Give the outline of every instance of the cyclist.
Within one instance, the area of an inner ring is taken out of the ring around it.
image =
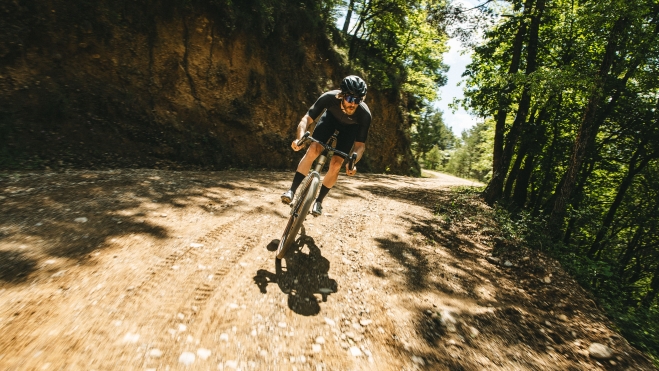
[[[364,100],[367,90],[367,86],[363,79],[353,74],[344,78],[340,85],[340,90],[332,90],[321,95],[298,124],[297,131],[297,138],[292,142],[291,146],[294,151],[299,151],[298,141],[304,134],[313,122],[313,118],[318,116],[324,111],[313,133],[313,137],[322,142],[326,143],[334,132],[338,130],[336,149],[348,154],[351,148],[357,153],[357,163],[361,158],[365,149],[365,144],[371,122],[371,113]],[[298,187],[309,171],[314,161],[323,152],[323,147],[317,143],[312,143],[299,163],[290,189],[281,195],[282,203],[290,204]],[[329,168],[323,180],[319,194],[312,208],[312,215],[317,216],[322,215],[322,203],[325,197],[337,181],[340,168],[344,160],[339,156],[333,156],[330,163]],[[346,175],[353,176],[358,169],[349,170],[346,163]]]

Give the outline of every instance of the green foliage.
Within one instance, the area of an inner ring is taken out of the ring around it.
[[[424,164],[427,169],[435,170],[438,169],[442,162],[443,154],[436,145],[426,154]]]
[[[218,15],[219,19],[223,20],[223,25],[227,31],[260,30],[263,36],[282,35],[292,34],[297,36],[318,34],[319,31],[325,32],[327,28],[334,24],[337,15],[336,8],[343,2],[339,0],[322,0],[318,1],[308,0],[295,1],[285,0],[187,0],[182,2],[173,2],[173,6],[190,10],[205,8]]]
[[[445,73],[447,66],[442,63],[442,55],[446,50],[447,36],[441,28],[434,25],[429,18],[431,10],[445,5],[437,0],[418,0],[414,1],[394,0],[356,0],[354,9],[358,15],[357,22],[350,35],[346,35],[346,40],[349,45],[349,57],[358,61],[368,73],[368,77],[371,84],[382,90],[391,89],[409,94],[414,100],[427,103],[435,99],[437,88],[445,84],[446,80]]]
[[[498,202],[494,208],[494,217],[502,237],[507,241],[508,245],[525,246],[544,251],[559,261],[564,269],[570,273],[582,286],[592,291],[598,298],[600,305],[614,322],[620,331],[630,342],[643,350],[652,358],[656,365],[659,358],[659,308],[656,304],[648,308],[628,305],[629,298],[624,290],[628,289],[616,280],[616,267],[608,262],[592,259],[575,251],[572,247],[561,242],[557,242],[546,232],[547,216],[543,215],[535,216],[527,211],[510,212],[509,206]]]
[[[530,245],[552,251],[584,286],[592,290],[628,338],[657,357],[657,320],[647,320],[648,316],[657,316],[659,301],[659,125],[659,43],[659,6],[656,1],[614,1],[516,0],[511,2],[504,17],[486,33],[482,43],[474,49],[472,61],[466,70],[465,99],[460,102],[468,109],[494,123],[492,164],[502,164],[498,170],[500,191],[495,198],[510,211],[510,237],[523,238]],[[465,174],[471,171],[474,151],[461,148],[453,154],[448,166],[451,172]],[[552,226],[551,239],[541,232],[548,224]],[[474,148],[466,140],[462,147]],[[639,326],[646,319],[647,326]]]
[[[421,115],[415,118],[415,122],[412,126],[410,135],[412,144],[412,149],[416,156],[416,159],[423,158],[428,161],[426,154],[435,148],[437,152],[454,148],[457,141],[451,129],[444,124],[441,111],[436,111],[430,108],[427,108],[422,111]],[[441,162],[438,159],[437,163]]]
[[[485,182],[491,177],[491,160],[493,137],[493,126],[491,120],[487,120],[463,132],[461,140],[458,146],[454,150],[449,151],[450,159],[442,169],[447,172],[454,175],[467,178],[474,179]]]
[[[450,203],[443,203],[439,204],[435,207],[434,214],[441,219],[448,229],[453,223],[459,222],[472,215],[477,212],[473,208],[474,203],[472,202],[476,194],[477,194],[482,190],[477,187],[455,187],[451,189],[454,195],[451,199]],[[484,211],[482,210],[478,209],[479,214]]]

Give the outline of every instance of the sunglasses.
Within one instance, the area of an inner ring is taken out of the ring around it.
[[[360,97],[356,97],[351,95],[346,95],[345,97],[344,95],[344,100],[349,103],[359,104],[362,100],[364,98]]]

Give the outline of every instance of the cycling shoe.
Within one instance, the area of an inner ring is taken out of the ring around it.
[[[318,216],[322,215],[322,204],[319,202],[315,202],[312,208],[312,215],[317,217]]]
[[[281,201],[285,204],[289,204],[292,202],[294,195],[294,193],[289,189],[288,191],[284,192],[281,196]]]

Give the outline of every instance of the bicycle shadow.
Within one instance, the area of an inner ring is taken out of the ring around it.
[[[262,293],[267,293],[267,286],[271,283],[276,283],[282,292],[288,295],[288,307],[295,313],[306,316],[318,315],[320,311],[320,304],[316,294],[320,294],[323,302],[327,301],[327,297],[333,293],[337,292],[338,286],[336,280],[329,278],[328,274],[330,266],[329,260],[322,256],[321,252],[312,237],[303,234],[294,243],[284,259],[275,259],[275,273],[260,269],[254,277],[254,281]],[[274,239],[270,244],[276,246],[279,241]],[[303,252],[305,245],[308,249],[308,253]]]

